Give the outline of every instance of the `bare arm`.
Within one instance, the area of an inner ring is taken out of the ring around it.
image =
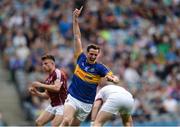
[[[104,77],[108,80],[107,81],[113,82],[114,84],[118,84],[120,81],[118,77],[114,75],[107,75]]]
[[[46,99],[50,98],[49,97],[47,93],[47,91],[43,92],[39,92],[36,88],[31,86],[30,88],[29,86],[29,91],[32,95],[40,97]]]
[[[62,85],[62,83],[58,81],[54,81],[56,82],[52,85],[42,84],[42,88],[43,88],[49,91],[54,92],[59,92],[60,89]]]
[[[54,84],[51,85],[45,84],[38,82],[33,82],[33,85],[31,86],[36,87],[40,87],[46,89],[48,91],[54,92],[58,92],[60,89],[62,85],[62,81],[61,83],[60,80],[56,80]]]
[[[101,108],[102,104],[103,103],[101,99],[97,100],[94,102],[94,103],[91,116],[91,121],[95,121],[97,115],[100,108]]]
[[[83,51],[82,48],[81,38],[81,34],[78,22],[78,18],[81,12],[83,7],[79,8],[81,9],[75,9],[73,13],[73,27],[74,41],[74,53],[76,60],[77,58],[82,51]]]

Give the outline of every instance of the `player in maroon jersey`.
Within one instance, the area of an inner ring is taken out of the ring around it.
[[[65,73],[61,70],[57,69],[55,66],[55,58],[51,55],[47,54],[43,56],[42,57],[42,67],[45,72],[49,75],[45,82],[43,83],[37,81],[33,82],[29,88],[30,93],[33,95],[48,99],[49,98],[51,102],[50,104],[41,115],[37,118],[36,123],[37,126],[42,126],[51,121],[52,126],[57,126],[61,123],[63,115],[64,105],[63,105],[67,96],[67,79]],[[38,88],[43,88],[46,90],[43,92],[38,91]]]

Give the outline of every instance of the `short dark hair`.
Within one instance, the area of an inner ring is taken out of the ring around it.
[[[92,49],[98,50],[99,53],[100,51],[100,47],[99,46],[94,44],[91,44],[87,46],[87,52],[89,52],[91,48]]]
[[[55,62],[55,59],[53,55],[49,54],[46,54],[42,56],[41,59],[43,61],[47,59],[49,59]]]

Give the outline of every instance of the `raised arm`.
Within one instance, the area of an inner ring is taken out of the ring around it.
[[[78,18],[81,12],[83,7],[79,8],[81,9],[75,9],[73,13],[73,27],[74,41],[74,55],[76,59],[77,59],[77,58],[83,50],[82,50],[81,35],[81,34],[78,22]]]

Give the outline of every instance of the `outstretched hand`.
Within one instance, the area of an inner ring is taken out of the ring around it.
[[[107,81],[114,82],[112,83],[118,84],[120,81],[118,77],[114,75],[107,75],[106,77]]]
[[[78,9],[76,8],[73,13],[73,17],[78,18],[81,13],[81,12],[83,8],[83,7],[82,5],[80,9]]]

